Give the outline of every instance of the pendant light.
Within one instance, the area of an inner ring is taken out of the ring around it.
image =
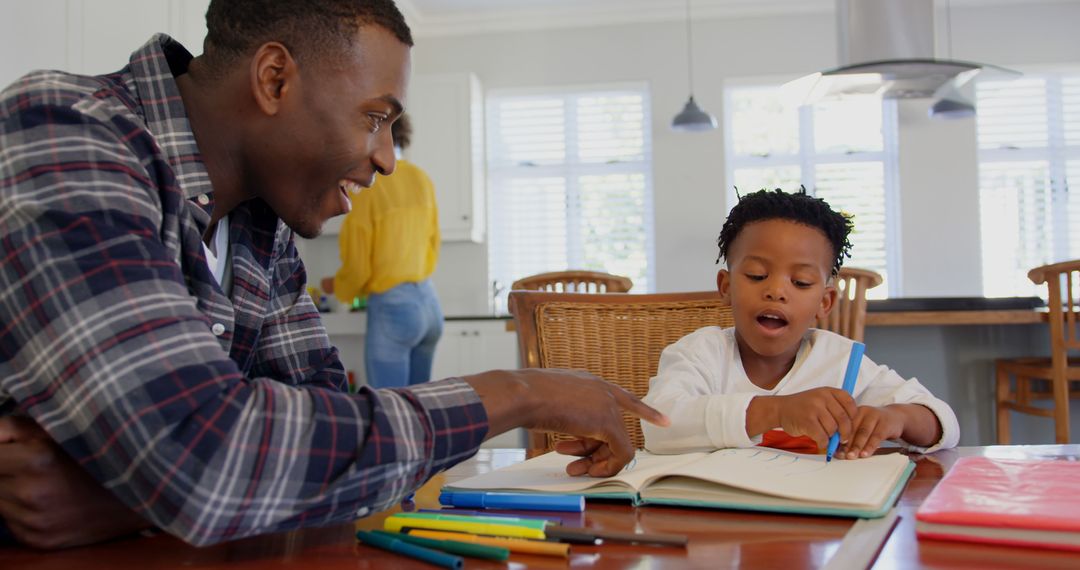
[[[711,130],[717,128],[717,122],[716,118],[699,107],[693,98],[693,72],[692,49],[692,36],[690,0],[686,1],[687,49],[688,72],[689,86],[689,97],[683,109],[672,119],[671,128],[676,131],[690,132]]]

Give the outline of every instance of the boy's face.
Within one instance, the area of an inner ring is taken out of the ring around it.
[[[729,298],[733,309],[737,340],[743,357],[774,357],[793,358],[807,329],[813,325],[817,318],[826,316],[834,303],[837,293],[830,279],[833,260],[833,249],[823,232],[810,226],[782,219],[751,222],[740,231],[728,251],[728,269],[722,269],[717,277],[720,294]]]

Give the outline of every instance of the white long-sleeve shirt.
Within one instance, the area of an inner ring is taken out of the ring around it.
[[[749,447],[759,444],[761,435],[751,438],[746,431],[746,412],[750,402],[756,396],[788,395],[820,387],[841,387],[853,341],[829,331],[810,329],[802,342],[792,367],[773,389],[767,390],[752,384],[743,367],[733,328],[705,327],[684,337],[663,351],[656,376],[650,380],[650,389],[643,401],[668,415],[672,424],[665,428],[642,422],[646,445],[650,451],[660,453],[680,453],[730,447]],[[908,446],[913,450],[927,452],[954,447],[959,440],[959,427],[955,414],[947,403],[935,397],[915,379],[906,380],[889,368],[875,363],[864,355],[853,393],[856,404],[879,407],[894,404],[920,404],[930,409],[937,417],[942,427],[942,438],[930,448]]]

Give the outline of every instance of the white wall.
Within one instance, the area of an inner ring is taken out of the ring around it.
[[[687,97],[685,29],[681,22],[460,37],[419,38],[414,53],[414,73],[471,71],[477,74],[485,88],[594,85],[609,82],[644,81],[651,87],[652,115],[656,289],[662,291],[711,289],[715,286],[715,240],[725,215],[724,194],[723,132],[675,134],[667,126]],[[792,42],[770,48],[752,58],[746,58],[747,46],[759,44],[767,37],[792,37],[805,31],[807,25],[825,31],[808,34],[831,39],[832,16],[820,15],[808,18],[770,18],[701,22],[695,25],[695,76],[696,100],[716,116],[721,117],[723,77],[757,75],[763,72],[796,74],[828,64],[835,51],[832,39],[803,47]],[[448,315],[487,308],[486,295],[490,289],[486,272],[457,272],[447,264],[475,266],[476,257],[486,262],[486,244],[446,244],[434,281]],[[476,294],[477,298],[463,299],[467,294]]]
[[[714,282],[715,239],[726,214],[723,137],[720,131],[698,134],[671,133],[668,123],[687,97],[684,23],[671,22],[535,32],[419,38],[413,55],[416,73],[473,71],[486,88],[589,85],[609,82],[646,81],[651,89],[657,291],[711,289]],[[974,120],[929,121],[923,102],[900,104],[900,257],[904,296],[981,295]],[[724,78],[799,74],[836,65],[835,20],[831,13],[747,18],[694,21],[695,97],[703,107],[722,119]],[[955,58],[1009,65],[1080,64],[1079,3],[1032,2],[1023,6],[954,7],[952,52]],[[435,280],[447,314],[466,314],[486,310],[490,286],[485,272],[486,245],[446,244]]]
[[[36,69],[58,69],[79,73],[97,74],[115,71],[126,65],[130,54],[157,32],[168,33],[181,42],[195,55],[202,53],[202,40],[205,35],[205,12],[210,0],[40,0],[26,1],[4,0],[0,8],[0,88],[4,87],[26,72]]]
[[[538,32],[493,33],[451,37],[417,38],[413,69],[418,73],[473,71],[487,88],[586,85],[644,80],[651,88],[652,113],[656,286],[659,291],[709,289],[714,283],[715,238],[725,216],[723,133],[675,134],[667,126],[687,97],[684,23],[676,21]],[[902,293],[911,296],[980,294],[976,171],[973,121],[929,122],[917,103],[901,105],[900,125],[901,245]],[[84,0],[37,0],[33,2],[4,1],[0,29],[0,85],[5,85],[29,69],[47,67],[94,73],[114,70],[126,63],[127,55],[157,31],[172,33],[195,53],[200,53],[206,0],[94,0],[92,11]],[[835,65],[835,22],[832,14],[800,15],[694,21],[696,100],[717,117],[722,117],[724,79],[769,75],[795,75]],[[953,8],[953,57],[1009,65],[1080,64],[1080,2],[1031,2],[1021,6],[962,6]],[[487,313],[491,289],[487,276],[486,244],[446,243],[434,279],[448,316]],[[336,265],[336,259],[308,260],[313,268]],[[113,15],[125,13],[130,21],[118,24]],[[315,280],[330,269],[311,272]]]

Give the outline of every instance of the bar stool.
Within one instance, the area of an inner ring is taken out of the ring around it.
[[[1069,398],[1080,396],[1080,390],[1072,385],[1080,379],[1080,360],[1067,358],[1069,350],[1080,350],[1077,322],[1077,292],[1075,284],[1080,274],[1080,259],[1033,268],[1027,275],[1036,285],[1047,284],[1048,296],[1050,339],[1050,357],[1025,357],[995,360],[997,429],[997,444],[1009,444],[1011,440],[1010,427],[1010,411],[1053,418],[1055,427],[1055,443],[1062,444],[1070,443]],[[1053,400],[1050,408],[1034,406],[1035,400]]]

